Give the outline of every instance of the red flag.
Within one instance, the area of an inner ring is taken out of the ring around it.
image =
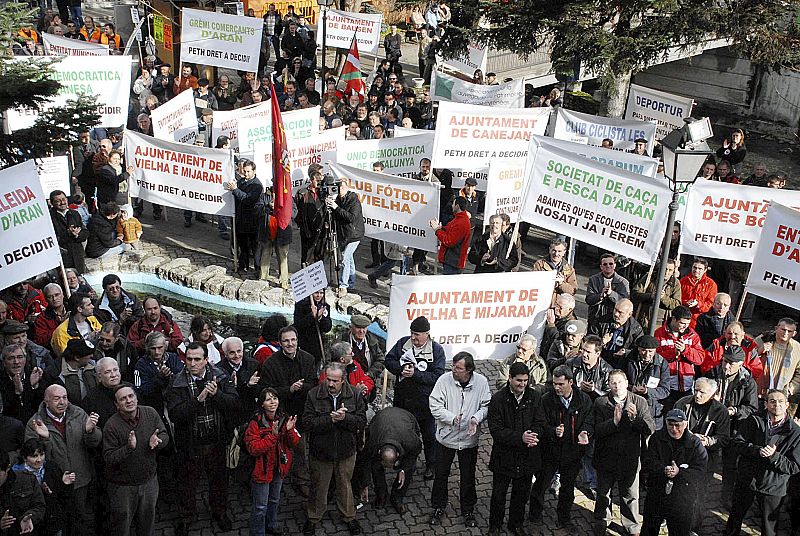
[[[273,215],[276,219],[278,227],[285,230],[291,222],[292,210],[292,187],[289,155],[284,127],[276,91],[270,79],[272,122],[273,144],[273,176],[274,206]]]
[[[366,95],[366,86],[361,74],[360,59],[355,36],[354,37],[348,55],[347,59],[344,65],[340,79],[346,81],[345,96],[353,94],[358,95],[362,102]]]

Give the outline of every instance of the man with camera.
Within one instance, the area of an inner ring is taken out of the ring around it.
[[[349,288],[355,285],[355,270],[354,253],[364,235],[364,225],[361,204],[357,194],[351,191],[349,183],[344,180],[338,180],[334,183],[338,188],[338,195],[331,195],[337,190],[334,186],[325,198],[325,204],[331,212],[331,219],[335,227],[338,243],[343,255],[341,272],[339,276],[339,285],[338,294],[340,298],[346,295]]]
[[[301,265],[318,260],[309,255],[320,235],[323,224],[323,204],[319,187],[323,179],[322,166],[318,164],[311,164],[308,169],[308,184],[296,194],[295,203],[297,210],[295,221],[300,229],[301,247]]]

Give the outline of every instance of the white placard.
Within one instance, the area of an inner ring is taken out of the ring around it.
[[[519,109],[490,107],[448,102],[440,102],[439,107],[433,154],[433,164],[435,168],[472,169],[487,168],[492,160],[498,158],[526,158],[530,139],[534,134],[543,135],[547,126],[550,108],[531,108]]]
[[[607,149],[597,146],[567,141],[541,136],[535,136],[535,142],[543,142],[566,151],[588,158],[594,161],[634,173],[656,178],[658,167],[658,159],[647,157],[624,151],[613,149]]]
[[[496,214],[507,214],[512,224],[518,220],[519,210],[528,175],[525,171],[526,160],[503,160],[490,163],[488,186],[485,200],[484,221],[484,226],[488,225],[489,217]]]
[[[524,108],[524,88],[522,79],[514,80],[507,83],[495,85],[484,85],[467,82],[455,77],[434,70],[432,74],[431,89],[431,99],[435,101],[447,101],[487,106],[494,106],[510,108]]]
[[[60,251],[50,216],[47,202],[38,178],[37,168],[33,161],[28,161],[0,171],[0,288],[6,288],[30,277],[35,276],[59,265],[61,261]]]
[[[320,260],[293,273],[290,278],[291,289],[295,298],[295,302],[298,302],[309,296],[315,292],[320,290],[324,290],[328,285],[327,275],[325,269],[324,262]]]
[[[691,117],[693,99],[675,95],[637,85],[631,84],[624,118],[642,121],[655,121],[657,125],[655,139],[660,140],[673,130],[684,127],[683,119]]]
[[[183,92],[151,111],[151,120],[154,137],[164,140],[193,145],[198,136],[198,121],[193,91],[189,90]]]
[[[621,119],[597,116],[558,108],[553,138],[581,143],[586,143],[590,145],[601,146],[603,139],[607,138],[612,140],[614,149],[623,150],[633,149],[635,139],[642,138],[647,140],[647,153],[652,155],[654,144],[656,127],[655,123]]]
[[[793,190],[781,190],[762,187],[748,186],[698,179],[690,189],[687,199],[687,204],[681,229],[680,254],[684,254],[745,262],[753,262],[755,250],[770,203],[774,200],[778,200],[783,204],[792,208],[800,208],[800,192]]]
[[[467,178],[474,178],[477,183],[476,190],[486,192],[488,188],[489,166],[476,169],[461,169],[453,170],[453,177],[452,188],[463,188]],[[508,159],[494,159],[494,161],[498,162]]]
[[[224,183],[235,181],[233,155],[227,150],[193,146],[161,140],[135,132],[126,130],[124,135],[126,164],[133,167],[130,177],[130,195],[153,203],[208,214],[234,216],[234,202],[232,193],[224,188]]]
[[[420,173],[420,161],[424,158],[431,159],[434,140],[434,132],[421,130],[412,136],[405,136],[375,140],[346,140],[339,145],[336,161],[340,164],[364,170],[372,170],[373,163],[382,162],[384,166],[384,173],[404,177],[411,177]]]
[[[42,33],[41,35],[46,54],[52,56],[109,56],[109,50],[108,45],[104,45],[97,43],[93,43],[62,37],[47,33]]]
[[[322,11],[327,9],[327,16],[320,15],[319,22],[327,19],[326,30],[326,46],[346,49],[350,48],[354,34],[356,37],[357,45],[360,52],[376,53],[381,45],[381,28],[383,17],[382,13],[374,14],[349,12],[321,7]],[[317,33],[317,44],[322,47],[322,28]]]
[[[37,168],[39,179],[44,195],[48,197],[51,192],[59,189],[69,196],[71,188],[70,178],[69,159],[67,155],[58,156],[42,158],[35,161]]]
[[[393,276],[390,294],[387,347],[392,347],[397,340],[409,334],[411,321],[418,316],[426,316],[431,324],[431,338],[443,345],[446,355],[451,356],[460,351],[470,352],[476,359],[503,359],[514,353],[516,344],[523,334],[530,333],[540,342],[546,318],[546,312],[550,307],[556,272],[552,271],[514,272],[501,274],[476,274],[421,276]]]
[[[337,177],[349,181],[361,201],[366,236],[410,247],[432,251],[437,251],[437,239],[428,221],[439,218],[439,188],[434,184],[335,164],[331,164],[330,169]]]
[[[625,256],[643,263],[652,264],[657,257],[666,225],[671,194],[667,184],[646,176],[630,173],[562,150],[542,141],[529,158],[527,166],[529,175],[519,217],[527,222]]]
[[[749,274],[746,286],[748,292],[796,309],[800,309],[800,290],[798,286],[798,274],[800,274],[800,212],[777,203],[773,202],[768,210]]]
[[[477,43],[469,42],[467,51],[462,57],[444,60],[444,65],[468,75],[473,76],[475,70],[480,69],[485,74],[486,68],[486,64],[488,53],[488,48]]]
[[[228,111],[215,111],[213,116],[212,131],[213,141],[222,135],[227,136],[230,140],[230,146],[237,154],[240,150],[239,129],[239,121],[250,118],[254,119],[258,119],[260,127],[259,133],[254,133],[253,140],[248,141],[248,148],[257,139],[262,139],[271,140],[271,104],[269,100],[243,108],[236,109]]]
[[[260,18],[244,17],[215,12],[184,8],[182,9],[181,40],[181,60],[185,63],[195,63],[257,73],[263,27],[263,22]]]
[[[246,117],[238,121],[239,154],[243,156],[255,157],[254,147],[257,142],[272,142],[271,110],[267,116]],[[281,113],[287,141],[305,139],[319,133],[319,120],[320,106],[311,107]]]

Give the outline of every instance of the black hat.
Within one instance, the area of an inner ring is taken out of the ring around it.
[[[28,326],[25,324],[12,319],[8,319],[3,327],[2,332],[5,335],[11,335],[16,334],[23,333],[28,331]]]
[[[736,345],[732,345],[725,348],[723,355],[723,359],[728,362],[733,363],[739,363],[744,361],[745,357],[745,353],[741,346]]]
[[[655,349],[658,347],[658,343],[657,339],[653,336],[648,335],[644,335],[638,339],[637,344],[638,348],[643,349]]]
[[[666,413],[665,420],[672,422],[680,422],[687,421],[686,415],[684,411],[679,409],[673,409]]]
[[[477,186],[477,180],[473,177],[468,177],[467,179],[466,177],[465,184],[467,186]]]
[[[643,143],[647,144],[647,140],[643,138],[639,137],[641,138],[636,138],[634,141],[634,143]]]
[[[67,356],[77,358],[84,357],[88,355],[93,355],[95,350],[94,347],[82,339],[72,339],[67,342],[67,345],[64,354],[66,358]]]
[[[426,333],[430,331],[430,322],[425,316],[421,316],[414,319],[411,323],[410,327],[410,331],[416,333]]]

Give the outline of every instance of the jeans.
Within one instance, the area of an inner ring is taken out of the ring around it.
[[[98,258],[107,258],[122,254],[126,251],[132,249],[130,245],[122,243],[120,245],[110,248]]]
[[[218,229],[219,233],[229,233],[229,226],[231,225],[230,216],[217,216],[218,225]]]
[[[594,442],[591,440],[582,459],[581,477],[585,485],[590,489],[597,490],[598,485],[596,472],[593,465],[594,446]]]
[[[265,535],[265,519],[266,521],[266,528],[273,530],[277,530],[278,514],[282,484],[282,480],[279,474],[275,474],[272,482],[268,483],[261,483],[251,482],[252,509],[250,520],[250,536],[261,536]]]
[[[449,448],[439,443],[437,447],[437,454],[435,476],[431,496],[431,504],[433,508],[440,509],[446,508],[448,500],[448,481],[453,460],[457,455],[458,459],[460,476],[459,488],[460,508],[462,515],[472,514],[477,501],[475,482],[475,474],[477,459],[477,447],[458,450]]]
[[[443,264],[442,267],[442,274],[445,275],[457,275],[462,273],[464,269],[459,269],[455,267],[448,264]]]
[[[398,261],[390,259],[388,259],[375,269],[375,271],[371,274],[374,279],[380,278],[384,276],[391,275],[393,269],[396,265]]]
[[[354,254],[359,244],[359,241],[355,241],[347,244],[344,249],[342,262],[343,266],[340,278],[339,287],[350,288],[355,286],[355,275],[356,271],[354,258]]]
[[[76,28],[79,29],[83,27],[83,22],[82,7],[79,5],[75,6],[69,6],[70,18],[76,25]]]

